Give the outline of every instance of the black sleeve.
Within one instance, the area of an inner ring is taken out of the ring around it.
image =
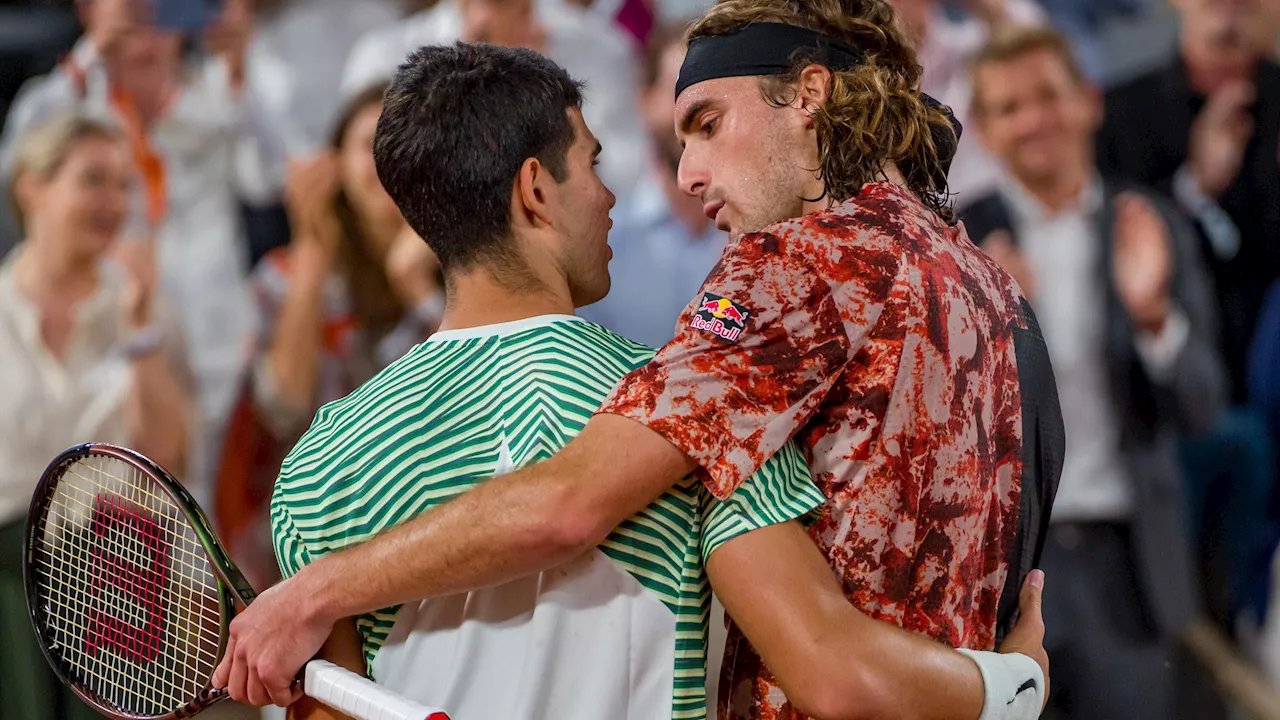
[[[1060,479],[1065,455],[1065,432],[1054,375],[1046,344],[1031,306],[1023,299],[1022,304],[1022,323],[1013,330],[1021,399],[1023,432],[1021,494],[1018,531],[1012,542],[1007,580],[998,605],[996,635],[997,645],[1002,641],[1017,620],[1019,593],[1027,575],[1038,566],[1042,555],[1053,505]]]

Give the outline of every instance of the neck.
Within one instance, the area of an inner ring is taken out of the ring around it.
[[[701,237],[709,228],[712,222],[704,213],[701,200],[697,197],[686,194],[678,186],[676,173],[659,157],[653,164],[663,191],[674,214],[686,227],[694,237]]]
[[[449,273],[446,278],[446,308],[439,330],[454,330],[510,322],[543,315],[573,315],[575,307],[567,287],[562,284],[553,288],[549,288],[531,279],[525,282],[501,282],[490,270],[479,268],[472,270]]]
[[[1184,35],[1181,41],[1181,55],[1187,67],[1191,86],[1200,93],[1209,94],[1225,83],[1250,77],[1256,67],[1257,55],[1243,43],[1225,39],[1221,42],[1215,42],[1212,38]]]
[[[18,286],[28,298],[38,303],[53,299],[76,300],[89,294],[97,284],[97,259],[77,256],[60,248],[46,236],[33,232],[24,243],[23,250],[15,263],[15,275]]]
[[[1034,198],[1050,213],[1060,212],[1072,206],[1080,197],[1089,181],[1090,173],[1086,165],[1082,163],[1054,175],[1042,178],[1017,178],[1030,195]]]
[[[814,185],[806,189],[805,197],[814,198],[820,198],[815,201],[804,201],[801,214],[806,215],[827,210],[849,199],[832,197],[826,194],[821,181],[815,181]],[[909,186],[894,162],[889,162],[881,170],[882,177],[875,178],[871,181],[885,181],[905,188]]]

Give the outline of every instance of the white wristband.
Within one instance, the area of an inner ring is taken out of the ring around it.
[[[971,658],[978,666],[982,674],[985,694],[983,710],[979,720],[1033,720],[1040,716],[1044,698],[1045,680],[1041,667],[1031,658],[1019,653],[1000,653],[976,651],[960,649],[959,652]]]

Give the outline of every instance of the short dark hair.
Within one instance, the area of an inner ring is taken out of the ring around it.
[[[458,43],[451,46],[426,46],[409,55],[387,90],[374,141],[374,156],[378,177],[410,225],[432,248],[446,273],[484,263],[506,264],[512,262],[510,200],[516,176],[527,158],[537,158],[558,182],[567,176],[566,156],[576,137],[568,112],[582,105],[582,86],[555,63],[529,49]]]

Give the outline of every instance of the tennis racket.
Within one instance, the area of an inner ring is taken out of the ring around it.
[[[210,680],[226,649],[230,621],[257,596],[220,545],[201,509],[183,487],[161,467],[129,449],[103,444],[85,444],[64,451],[45,470],[34,495],[28,523],[24,573],[30,613],[45,656],[62,681],[101,714],[122,720],[171,720],[190,717],[227,697],[224,690],[210,688]],[[449,720],[445,713],[410,702],[349,671],[322,660],[313,660],[304,668],[303,691],[308,696],[360,720]]]

